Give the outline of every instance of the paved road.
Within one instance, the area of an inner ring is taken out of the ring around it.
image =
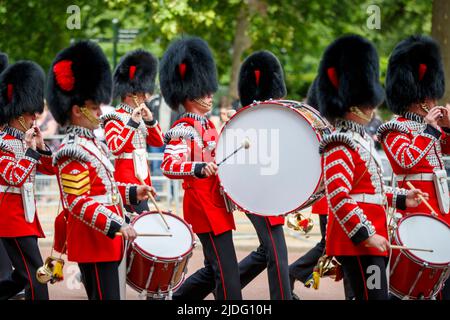
[[[87,299],[83,286],[77,281],[76,276],[78,269],[75,263],[69,263],[64,267],[65,279],[63,282],[52,285],[49,285],[50,294],[50,298],[54,300],[80,300]],[[297,282],[295,291],[302,299],[309,300],[340,300],[344,299],[342,281],[337,283],[327,278],[322,280],[319,290],[310,289],[306,288],[301,284]],[[269,300],[269,293],[267,281],[267,274],[264,272],[251,283],[243,290],[243,297],[247,300]],[[194,272],[202,266],[203,260],[202,252],[200,248],[196,248],[193,256],[189,263],[188,271],[188,275]],[[127,299],[131,300],[138,299],[138,294],[129,287],[127,289]],[[292,252],[289,258],[290,262],[294,261],[303,252]],[[44,260],[49,254],[49,246],[45,246],[41,249]],[[249,252],[247,251],[238,249],[237,254],[240,260]],[[213,299],[212,294],[207,299]]]

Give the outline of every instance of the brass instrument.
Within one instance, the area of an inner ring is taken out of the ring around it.
[[[51,283],[52,284],[62,281],[64,279],[63,274],[63,267],[65,263],[63,259],[51,256],[46,259],[46,260],[43,266],[37,269],[36,273],[36,277],[39,282],[43,284]]]
[[[320,278],[329,277],[333,279],[337,282],[343,278],[343,274],[342,269],[340,263],[333,257],[325,255],[319,258],[318,262],[314,268],[312,274],[309,278],[305,283],[305,286],[308,288],[312,287],[317,290],[319,288]]]
[[[312,217],[305,218],[302,213],[298,212],[297,212],[290,214],[287,219],[287,227],[295,231],[299,231],[306,235],[311,231],[314,225],[314,221],[310,218]]]

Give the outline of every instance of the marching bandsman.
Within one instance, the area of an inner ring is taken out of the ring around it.
[[[0,76],[0,124],[5,126],[3,130],[4,134],[0,141],[0,238],[12,263],[14,270],[11,276],[0,282],[0,300],[9,299],[25,288],[25,299],[30,300],[45,300],[49,298],[47,286],[38,282],[35,275],[38,268],[44,264],[38,247],[37,239],[45,237],[36,212],[36,204],[34,194],[35,177],[37,172],[45,174],[54,174],[51,157],[52,153],[45,145],[41,132],[34,124],[38,114],[43,112],[44,104],[44,86],[45,76],[41,67],[30,61],[20,61],[9,66]]]
[[[294,292],[294,286],[296,279],[309,287],[319,284],[314,281],[313,273],[315,268],[319,262],[319,259],[326,254],[326,232],[329,210],[326,196],[323,196],[312,205],[310,213],[319,215],[319,224],[321,236],[321,240],[317,244],[301,257],[289,265],[289,270],[290,282],[293,300],[301,300]],[[306,101],[307,104],[317,110],[318,108],[317,77],[311,85],[308,91]],[[347,300],[351,300],[353,296],[347,277],[343,274],[345,297]]]
[[[386,202],[397,208],[404,209],[408,206],[417,206],[419,202],[416,198],[421,191],[391,190],[384,186],[381,171],[381,162],[375,149],[373,139],[364,131],[364,125],[370,121],[374,109],[383,102],[384,94],[379,81],[379,68],[378,55],[372,43],[359,36],[352,35],[339,38],[326,49],[319,67],[318,82],[318,101],[321,114],[334,124],[336,130],[322,140],[320,150],[322,155],[325,191],[329,208],[326,243],[326,252],[328,256],[335,256],[342,265],[343,270],[349,277],[349,281],[356,299],[361,300],[388,299],[388,288],[386,270],[389,247],[386,212],[384,206]],[[373,275],[375,269],[379,286],[367,286],[368,277]]]
[[[67,126],[67,133],[54,157],[64,210],[56,219],[60,222],[55,224],[55,251],[67,252],[68,260],[77,262],[82,274],[84,284],[89,299],[105,300],[120,299],[118,266],[124,252],[124,239],[133,241],[137,234],[133,228],[125,222],[122,204],[137,204],[139,200],[147,199],[147,193],[151,187],[128,185],[118,185],[114,178],[114,167],[108,158],[108,148],[96,139],[93,131],[100,126],[101,104],[110,102],[111,96],[112,78],[108,62],[100,47],[95,43],[87,41],[80,41],[58,53],[50,68],[48,83],[48,102],[50,110],[56,121],[62,126]]]
[[[12,266],[7,253],[5,249],[4,248],[2,241],[0,241],[0,280],[2,280],[10,277],[12,270]],[[8,56],[5,54],[0,52],[0,74],[5,70],[8,64]],[[6,133],[2,132],[0,134],[0,139]],[[2,127],[4,126],[3,124]]]
[[[257,233],[260,244],[258,248],[243,259],[239,264],[241,284],[243,288],[267,268],[269,285],[270,296],[272,300],[288,300],[292,299],[289,281],[288,256],[283,228],[284,222],[284,216],[269,216],[265,217],[252,214],[247,214]],[[282,67],[277,57],[272,53],[268,51],[258,51],[246,58],[241,67],[238,82],[238,90],[242,106],[246,106],[251,104],[255,101],[263,101],[271,99],[281,99],[285,97],[287,92],[284,80],[284,76]]]
[[[439,46],[433,39],[427,36],[411,36],[398,44],[394,49],[389,61],[386,79],[386,96],[388,106],[397,117],[381,126],[378,131],[378,135],[394,173],[398,186],[406,188],[409,181],[416,188],[426,191],[430,196],[429,203],[440,219],[450,223],[449,197],[446,172],[443,158],[443,154],[450,154],[450,108],[437,105],[437,100],[443,97],[445,90],[445,81],[442,61]],[[416,208],[408,209],[408,213],[418,212],[431,214],[431,210],[423,203]],[[447,281],[446,289],[442,290],[446,299],[450,299],[450,281]]]
[[[232,231],[235,227],[233,215],[226,211],[224,200],[219,190],[219,182],[216,174],[218,168],[214,161],[216,143],[218,134],[212,122],[207,119],[205,115],[212,110],[212,96],[218,87],[216,66],[211,52],[206,42],[197,37],[184,37],[173,42],[164,54],[160,66],[160,87],[164,99],[173,110],[178,110],[180,104],[186,111],[165,135],[166,148],[161,166],[164,175],[172,179],[183,179],[184,198],[183,203],[184,218],[189,223],[201,241],[205,260],[205,267],[190,276],[173,296],[174,299],[198,299],[199,292],[203,293],[205,289],[199,283],[203,274],[212,274],[211,281],[217,300],[236,300],[242,298],[237,259],[232,238]],[[211,285],[207,285],[206,290],[210,290]]]
[[[157,59],[150,53],[141,49],[127,53],[122,59],[113,74],[113,97],[121,100],[115,112],[106,114],[102,116],[106,139],[109,148],[116,157],[115,162],[115,178],[117,182],[125,184],[140,184],[140,177],[147,185],[151,185],[150,173],[147,158],[147,146],[160,147],[164,145],[163,136],[158,122],[145,104],[151,97],[155,89],[155,81],[158,65]],[[147,202],[142,202],[139,206],[132,208],[126,205],[127,211],[140,213],[149,210]]]

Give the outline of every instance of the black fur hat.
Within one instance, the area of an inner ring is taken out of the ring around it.
[[[319,110],[318,101],[318,93],[317,84],[318,82],[316,77],[308,89],[306,100],[306,104],[307,104],[317,110]]]
[[[158,65],[158,60],[149,52],[142,49],[137,49],[126,54],[121,60],[115,70],[113,76],[114,87],[113,92],[113,98],[119,98],[131,93],[153,93],[155,89],[155,81]]]
[[[73,105],[84,106],[86,100],[92,100],[96,103],[110,103],[112,90],[112,77],[109,64],[102,50],[96,43],[89,41],[80,41],[63,50],[58,53],[51,66],[49,71],[47,93],[47,99],[49,108],[55,119],[61,125],[66,125],[70,118],[70,112]]]
[[[418,36],[411,36],[397,44],[393,51],[389,60],[386,79],[386,92],[387,104],[392,111],[397,114],[402,114],[407,111],[411,104],[422,102],[427,98],[434,99],[440,99],[444,95],[445,89],[445,79],[439,46],[436,41],[429,37],[417,35]]]
[[[282,67],[277,57],[272,53],[268,51],[257,51],[246,58],[241,67],[238,82],[238,90],[240,99],[242,106],[246,106],[256,101],[262,101],[272,99],[278,99],[283,98],[286,94],[286,89]]]
[[[174,110],[178,110],[179,105],[184,103],[187,99],[191,100],[203,97],[217,91],[218,87],[216,66],[211,52],[206,42],[198,37],[184,37],[171,43],[169,47],[164,54],[160,63],[160,72],[159,76],[161,92],[167,104]]]
[[[32,61],[20,61],[8,66],[0,76],[0,124],[6,124],[11,120],[20,116],[26,113],[42,113],[44,108],[44,92],[45,74],[42,68]]]
[[[8,56],[4,53],[0,52],[0,73],[4,70],[5,70],[8,64]]]
[[[379,80],[379,58],[376,50],[373,44],[363,37],[356,35],[349,35],[338,38],[326,48],[320,63],[317,82],[318,103],[321,114],[331,121],[344,116],[347,111],[353,106],[375,107],[382,103],[384,96],[384,92]]]

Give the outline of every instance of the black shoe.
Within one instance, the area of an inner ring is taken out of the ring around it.
[[[9,299],[11,300],[25,300],[25,292],[23,289],[22,291],[18,293],[14,296]]]

